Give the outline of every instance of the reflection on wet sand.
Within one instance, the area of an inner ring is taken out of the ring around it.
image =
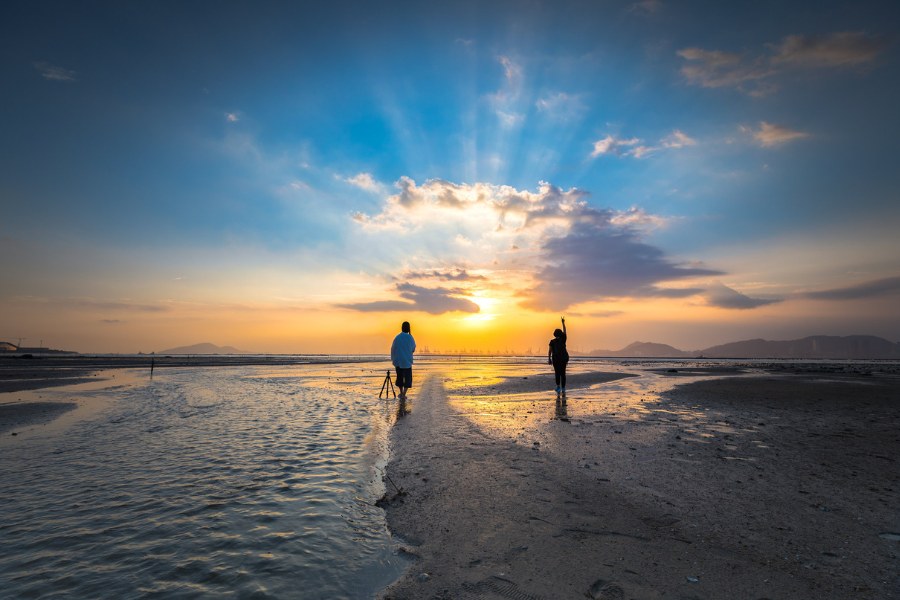
[[[570,422],[568,415],[567,404],[566,398],[559,398],[556,400],[555,411],[555,419],[566,422]]]
[[[407,398],[398,398],[398,402],[397,417],[401,418],[405,416],[411,412],[407,404]]]

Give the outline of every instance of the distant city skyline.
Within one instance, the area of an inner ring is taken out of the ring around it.
[[[0,8],[2,94],[0,98],[0,341],[23,339],[81,352],[145,352],[202,342],[266,353],[381,353],[405,319],[422,347],[495,351],[544,347],[564,314],[573,347],[618,349],[640,339],[692,350],[754,337],[780,341],[815,335],[873,335],[900,341],[900,172],[895,165],[900,133],[900,65],[895,31],[900,7],[891,2],[731,3],[646,1],[614,2],[293,3],[289,2],[10,2]]]

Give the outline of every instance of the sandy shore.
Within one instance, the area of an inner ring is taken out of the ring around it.
[[[383,593],[385,598],[501,598],[776,599],[780,598],[871,599],[900,598],[900,429],[900,382],[895,376],[787,373],[767,376],[731,376],[688,383],[658,394],[678,378],[659,374],[602,384],[621,387],[623,398],[601,402],[583,390],[605,376],[588,374],[570,383],[568,403],[558,406],[550,394],[531,393],[531,386],[547,389],[550,379],[506,382],[489,387],[444,389],[451,377],[431,374],[409,403],[410,413],[394,426],[385,505],[389,526],[416,559],[406,576]]]

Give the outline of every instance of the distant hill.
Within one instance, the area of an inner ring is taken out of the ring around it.
[[[157,354],[193,354],[209,355],[232,354],[247,354],[247,352],[228,346],[221,347],[211,343],[200,343],[195,345],[172,348],[157,352]]]
[[[761,339],[744,340],[694,351],[684,351],[665,344],[636,342],[620,350],[592,350],[590,354],[594,356],[671,358],[690,357],[726,358],[847,359],[900,359],[900,345],[876,336],[855,335],[842,337],[836,336],[812,336],[796,340],[772,341]]]
[[[761,339],[748,340],[710,347],[699,352],[705,357],[738,358],[810,358],[833,359],[883,359],[900,358],[900,345],[876,336],[855,335],[842,337],[836,336],[813,336],[795,340],[781,341],[769,341]]]
[[[637,341],[620,350],[592,350],[590,354],[594,356],[638,357],[686,357],[695,356],[695,353],[681,350],[666,344]]]

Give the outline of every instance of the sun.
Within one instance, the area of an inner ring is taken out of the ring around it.
[[[465,322],[471,325],[481,325],[489,323],[499,316],[498,306],[500,302],[498,299],[478,294],[476,294],[468,298],[473,302],[479,306],[479,312],[470,314],[464,317]]]

